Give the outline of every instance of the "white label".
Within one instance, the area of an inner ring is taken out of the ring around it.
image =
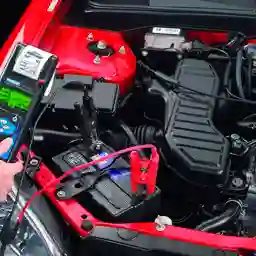
[[[176,35],[180,35],[181,31],[181,29],[175,28],[168,28],[158,27],[154,27],[152,31],[154,33],[161,34]]]
[[[53,55],[49,53],[35,47],[31,46],[26,46],[19,55],[17,59],[13,68],[13,71],[19,74],[23,75],[32,79],[37,80],[39,79],[40,74],[49,58]]]
[[[49,6],[47,10],[48,12],[52,12],[55,8],[57,5],[59,1],[60,0],[52,0],[52,1]]]

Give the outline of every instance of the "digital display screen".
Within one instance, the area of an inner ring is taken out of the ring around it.
[[[0,85],[0,103],[4,102],[6,104],[11,108],[16,108],[26,111],[29,109],[32,99],[31,97],[22,92],[21,92],[18,90],[4,86],[5,85]]]

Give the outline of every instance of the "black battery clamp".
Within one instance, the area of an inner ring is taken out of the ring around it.
[[[30,128],[33,124],[33,120],[38,112],[40,102],[46,90],[50,86],[55,74],[58,59],[56,56],[35,47],[18,43],[8,60],[0,75],[0,142],[6,138],[11,137],[13,141],[9,151],[4,154],[0,155],[0,159],[7,161],[15,160],[19,148]]]

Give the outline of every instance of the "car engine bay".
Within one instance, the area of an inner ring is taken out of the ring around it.
[[[256,160],[255,156],[256,144],[255,136],[256,120],[255,110],[256,100],[256,47],[255,40],[241,33],[228,33],[212,31],[198,31],[189,29],[155,27],[138,29],[124,33],[96,30],[62,25],[57,28],[51,26],[40,42],[40,48],[59,57],[58,69],[51,91],[46,94],[41,105],[47,109],[35,131],[33,151],[57,178],[70,169],[128,147],[146,144],[154,144],[158,150],[160,158],[156,187],[153,193],[147,194],[143,189],[134,196],[131,186],[131,156],[127,154],[112,158],[70,175],[57,187],[56,196],[58,201],[74,199],[100,221],[115,223],[153,222],[160,216],[165,216],[171,225],[220,234],[248,237],[255,237],[256,197]],[[138,157],[145,159],[152,157],[147,149],[138,150]]]

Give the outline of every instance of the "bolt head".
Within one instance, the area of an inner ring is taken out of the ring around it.
[[[57,192],[57,196],[60,198],[67,196],[66,195],[65,191],[64,191],[61,190]]]
[[[146,57],[148,55],[148,51],[143,50],[142,53],[141,51],[142,56]]]
[[[96,63],[97,65],[101,63],[101,61],[100,56],[96,55],[93,61],[95,65]]]
[[[241,137],[237,134],[232,134],[231,137],[232,140],[239,140],[240,138]]]
[[[100,40],[99,42],[98,40],[97,47],[97,48],[103,50],[107,48],[107,43],[106,45],[105,41]]]
[[[35,166],[39,164],[39,161],[36,159],[31,159],[29,163],[30,165]]]
[[[92,41],[94,38],[92,33],[89,33],[87,37],[87,40]]]

